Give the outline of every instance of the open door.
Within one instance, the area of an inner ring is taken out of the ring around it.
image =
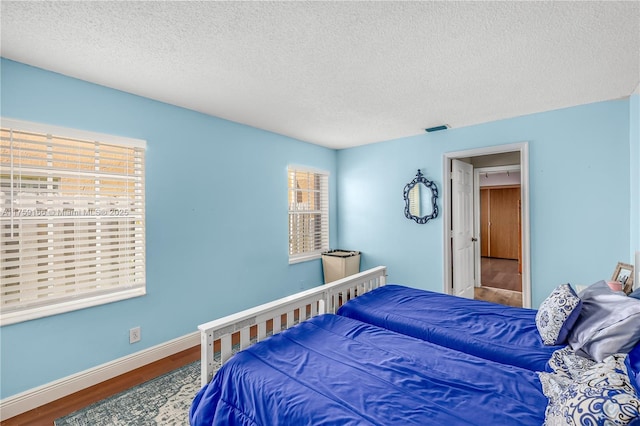
[[[497,155],[506,155],[510,157],[513,153],[517,153],[516,160],[520,167],[521,199],[521,221],[520,248],[522,288],[522,307],[531,308],[531,275],[529,202],[528,141],[510,144],[483,147],[444,153],[442,158],[443,182],[443,216],[443,292],[449,294],[466,294],[471,297],[471,289],[465,291],[465,283],[476,282],[476,275],[467,265],[469,261],[468,252],[477,252],[479,257],[479,243],[471,240],[480,234],[479,222],[472,232],[466,232],[460,224],[465,222],[464,211],[471,216],[465,220],[475,220],[479,215],[472,213],[470,207],[464,207],[464,202],[471,202],[476,199],[475,195],[464,195],[464,183],[459,183],[467,172],[456,169],[461,164],[455,160],[465,159],[466,162],[481,157]],[[484,163],[477,168],[499,166],[503,165]],[[467,182],[477,184],[477,180],[467,176]],[[454,178],[458,181],[454,190]],[[478,269],[478,280],[480,274]]]
[[[476,240],[473,236],[473,165],[457,160],[452,158],[452,207],[452,243],[453,295],[474,299],[474,276],[474,246]]]

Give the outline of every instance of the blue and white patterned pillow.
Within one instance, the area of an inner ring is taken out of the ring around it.
[[[536,315],[536,326],[545,345],[559,345],[565,343],[569,332],[576,321],[579,315],[582,305],[582,301],[576,294],[569,284],[561,284],[543,301]]]
[[[640,417],[640,400],[634,389],[630,384],[625,365],[626,354],[616,354],[608,357],[602,362],[589,368],[572,382],[560,393],[556,395],[547,395],[550,399],[545,416],[545,426],[588,425],[627,425]]]

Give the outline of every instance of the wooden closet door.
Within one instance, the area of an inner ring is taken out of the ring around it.
[[[480,191],[480,248],[482,257],[487,257],[490,255],[489,248],[489,206],[490,190],[487,188],[481,188]]]
[[[519,229],[519,213],[518,204],[520,197],[520,187],[515,188],[503,188],[491,189],[490,194],[490,217],[489,256],[493,257],[509,259],[518,259]]]

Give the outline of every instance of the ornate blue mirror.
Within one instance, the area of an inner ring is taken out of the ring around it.
[[[424,224],[438,216],[438,209],[437,205],[438,191],[434,182],[426,179],[419,168],[415,178],[405,186],[403,195],[405,203],[405,208],[404,213],[407,218],[415,221],[419,224]]]

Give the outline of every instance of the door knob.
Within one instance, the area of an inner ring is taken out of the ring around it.
[[[473,237],[471,239],[472,242],[477,242],[478,241],[477,238]]]

